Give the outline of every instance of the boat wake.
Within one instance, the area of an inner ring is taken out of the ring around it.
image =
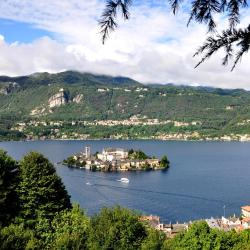
[[[122,178],[116,181],[118,181],[124,183],[129,183],[129,179],[127,178]]]

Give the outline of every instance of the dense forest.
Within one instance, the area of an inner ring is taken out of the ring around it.
[[[70,198],[61,180],[57,175],[54,167],[42,154],[35,152],[31,152],[26,155],[18,162],[13,159],[4,151],[0,151],[0,249],[6,250],[15,249],[21,250],[36,249],[69,249],[74,250],[85,249],[98,250],[96,249],[109,250],[136,250],[140,249],[145,250],[181,250],[187,249],[194,250],[198,249],[245,250],[250,249],[250,230],[245,230],[238,234],[234,231],[226,232],[208,228],[206,222],[201,221],[193,223],[187,231],[179,234],[173,238],[167,238],[163,232],[155,230],[148,224],[140,220],[140,213],[117,206],[112,208],[103,208],[100,212],[90,218],[81,207],[75,204],[71,204]]]
[[[250,92],[240,89],[223,89],[204,87],[196,87],[178,86],[170,84],[164,85],[158,85],[154,84],[144,85],[125,77],[113,77],[68,71],[56,74],[40,73],[22,77],[0,77],[0,139],[23,139],[30,135],[38,137],[45,136],[56,137],[52,130],[60,130],[59,139],[63,133],[73,138],[73,132],[95,138],[106,138],[119,137],[119,132],[122,138],[148,138],[170,133],[199,133],[199,138],[208,136],[213,137],[234,134],[249,134],[250,128]],[[134,116],[144,122],[148,119],[157,119],[159,124],[149,125],[121,125],[107,126],[102,124],[92,125],[80,123],[84,121],[101,121],[114,120],[119,121],[130,119]],[[30,121],[40,121],[47,122],[47,126],[27,126],[23,129],[16,127],[17,123],[24,122],[28,125]],[[63,89],[60,104],[53,105],[53,98]],[[49,121],[62,121],[60,128],[50,125]],[[174,122],[181,122],[185,125],[176,126]]]

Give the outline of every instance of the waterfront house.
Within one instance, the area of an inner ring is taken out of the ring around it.
[[[171,223],[169,224],[165,224],[161,223],[159,224],[154,228],[161,231],[162,231],[167,234],[170,234],[172,229],[172,224]]]
[[[142,221],[148,222],[150,226],[154,227],[155,228],[159,225],[160,221],[160,217],[158,216],[148,215],[150,216],[141,216],[140,219]]]
[[[212,228],[221,229],[221,225],[220,227],[221,221],[218,219],[216,219],[212,217],[209,219],[205,219],[206,222],[210,228]]]
[[[137,169],[140,169],[141,167],[142,161],[140,160],[131,160],[130,164],[132,164],[130,165]]]
[[[244,229],[250,229],[250,218],[243,218],[242,221],[242,225]]]
[[[147,163],[151,166],[158,167],[160,166],[159,159],[147,159]]]
[[[120,170],[125,171],[129,170],[131,168],[131,164],[130,161],[126,160],[124,160],[120,162]]]
[[[161,223],[159,224],[154,228],[161,231],[165,233],[167,236],[172,238],[173,237],[177,234],[183,232],[187,230],[189,225],[186,223],[178,224],[180,223],[174,224],[165,224]]]
[[[179,233],[183,232],[189,229],[188,228],[189,225],[185,223],[181,224],[177,223],[178,224],[172,224],[172,228],[171,230],[170,237],[173,237]]]
[[[221,222],[222,224],[230,227],[235,226],[241,225],[241,222],[240,218],[239,218],[235,216],[231,217],[227,217],[229,218],[222,217]]]
[[[241,209],[242,216],[246,218],[250,218],[250,205],[246,205],[248,206],[242,206]]]

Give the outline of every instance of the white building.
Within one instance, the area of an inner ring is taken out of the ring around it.
[[[242,225],[244,229],[249,229],[250,227],[250,218],[243,218],[242,221]]]
[[[241,225],[241,221],[240,218],[238,218],[234,216],[235,217],[227,217],[229,218],[222,217],[221,221],[222,223],[223,224],[229,226],[236,226]]]
[[[241,209],[241,214],[242,212],[243,217],[248,218],[250,218],[250,205],[246,206],[242,206]]]
[[[126,159],[128,156],[128,150],[127,150],[120,148],[105,148],[107,149],[103,149],[102,153],[97,154],[97,158],[103,161],[108,161],[110,162],[120,160]]]

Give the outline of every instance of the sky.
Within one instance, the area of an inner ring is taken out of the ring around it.
[[[18,76],[31,74],[37,72],[49,72],[54,73],[69,70],[73,70],[118,76],[127,76],[144,83],[168,83],[210,86],[226,88],[241,88],[250,89],[250,53],[245,55],[232,73],[229,66],[225,67],[220,64],[223,56],[223,51],[218,53],[198,68],[194,68],[200,58],[192,57],[196,50],[205,40],[207,33],[207,29],[204,25],[193,23],[187,28],[188,14],[188,6],[186,1],[176,16],[171,13],[168,1],[156,0],[136,0],[131,8],[131,19],[125,22],[119,18],[119,27],[109,38],[106,43],[102,44],[98,21],[104,8],[105,0],[6,0],[2,0],[0,6],[0,75]],[[248,25],[250,14],[249,7],[242,12],[241,26]],[[224,17],[216,17],[219,24],[218,29],[223,29],[228,25]]]

